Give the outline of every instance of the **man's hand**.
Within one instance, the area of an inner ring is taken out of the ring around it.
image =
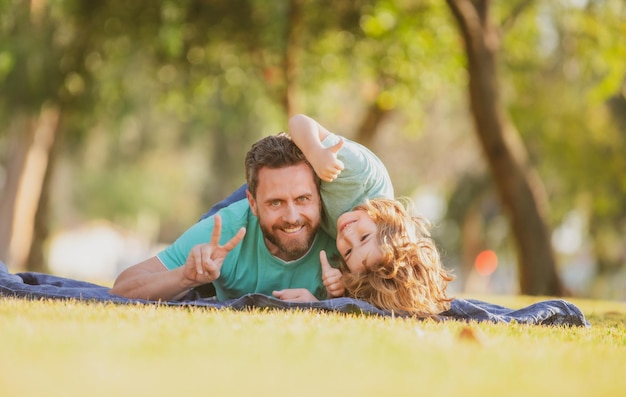
[[[330,266],[327,257],[326,252],[322,250],[320,253],[320,259],[322,271],[322,278],[324,286],[326,287],[328,299],[333,298],[340,297],[344,295],[345,291],[345,287],[343,283],[341,271]]]
[[[220,215],[214,215],[214,226],[210,243],[199,244],[192,248],[184,265],[183,274],[185,278],[199,285],[211,282],[219,278],[222,264],[224,259],[229,252],[241,242],[246,232],[245,228],[241,228],[234,237],[222,246],[218,245],[221,235],[221,229],[222,223]]]
[[[310,291],[304,288],[299,288],[297,289],[285,289],[278,291],[273,291],[273,296],[283,301],[292,302],[314,302],[318,300]]]
[[[331,182],[336,179],[344,168],[343,162],[337,158],[337,154],[343,146],[344,142],[342,138],[336,145],[316,151],[315,155],[309,161],[320,179],[326,182]]]

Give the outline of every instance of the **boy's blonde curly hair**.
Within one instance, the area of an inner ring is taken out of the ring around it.
[[[442,265],[438,251],[434,242],[430,237],[430,222],[422,217],[412,215],[410,201],[401,202],[397,200],[378,198],[367,201],[353,210],[365,210],[378,227],[377,239],[383,254],[383,260],[363,272],[351,273],[344,262],[342,266],[344,283],[347,291],[354,298],[366,301],[381,309],[392,311],[400,314],[421,317],[434,317],[449,308],[451,299],[446,296],[447,284],[455,278]]]

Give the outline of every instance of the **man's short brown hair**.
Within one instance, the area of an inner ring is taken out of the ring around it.
[[[265,137],[254,143],[248,152],[245,159],[245,164],[246,178],[249,191],[255,198],[258,184],[258,173],[261,168],[266,167],[273,169],[288,167],[304,163],[306,163],[311,169],[319,192],[321,182],[303,153],[286,133],[283,132]]]

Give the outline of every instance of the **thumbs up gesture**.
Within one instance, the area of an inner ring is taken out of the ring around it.
[[[320,258],[322,273],[322,277],[323,283],[326,288],[327,292],[327,299],[339,297],[343,296],[345,292],[345,287],[342,280],[342,274],[340,270],[332,267],[328,261],[326,253],[323,249],[320,253]]]
[[[337,158],[337,153],[340,151],[344,144],[344,140],[340,139],[338,143],[333,146],[316,151],[315,155],[311,158],[307,158],[316,172],[320,179],[326,182],[331,182],[337,178],[344,168],[343,162]]]

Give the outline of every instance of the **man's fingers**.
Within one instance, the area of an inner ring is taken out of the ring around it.
[[[221,217],[218,213],[214,217],[214,225],[212,233],[211,242],[212,245],[217,246],[219,245],[219,241],[221,236],[221,230],[222,222]]]
[[[207,244],[203,244],[200,248],[201,268],[200,274],[208,273],[207,274],[209,277],[214,271],[212,258],[211,258],[213,251],[212,246]]]
[[[214,261],[209,261],[206,265],[206,272],[208,277],[212,280],[218,279],[221,273],[221,268],[223,261],[224,260],[216,260]]]
[[[295,302],[310,302],[317,301],[317,298],[308,290],[304,288],[296,288],[294,289],[286,289],[278,291],[273,291],[273,296],[279,299],[284,301]]]
[[[192,264],[195,268],[196,269],[196,273],[201,274],[203,274],[202,255],[200,247],[196,246],[197,247],[193,247],[191,252],[190,252],[188,260],[190,259]]]
[[[281,300],[286,301],[291,301],[298,298],[299,294],[293,289],[286,289],[278,291],[273,291],[273,296]]]
[[[241,242],[244,237],[246,233],[246,228],[242,227],[233,238],[232,238],[222,247],[228,252],[230,251]]]
[[[214,247],[219,247],[219,244],[221,236],[222,220],[220,215],[216,214],[214,217],[214,226],[213,230],[210,244]],[[230,239],[227,243],[222,246],[227,252],[231,251],[243,238],[246,232],[246,229],[242,227],[233,238]]]

